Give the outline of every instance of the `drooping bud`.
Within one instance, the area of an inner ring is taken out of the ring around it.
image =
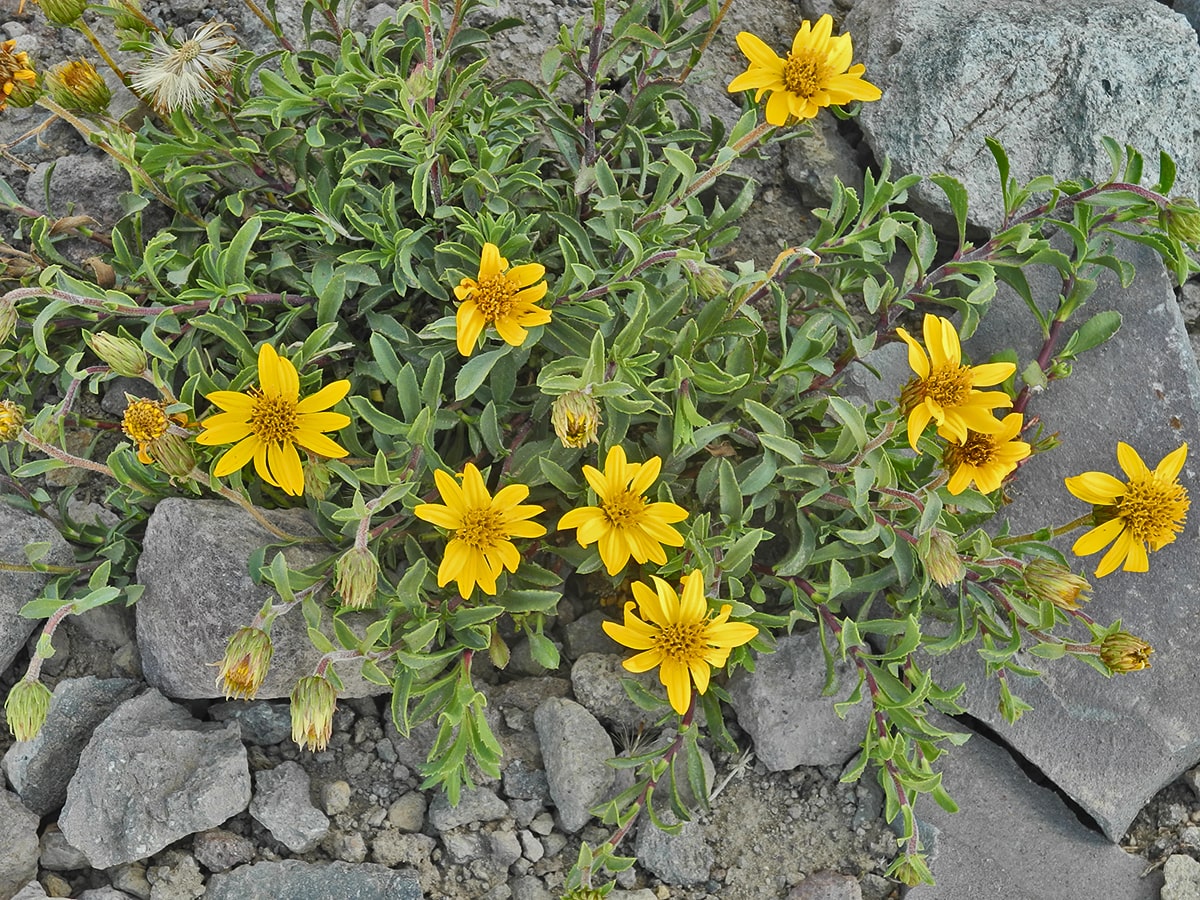
[[[53,100],[66,109],[86,114],[98,115],[107,111],[111,98],[111,91],[104,78],[88,60],[80,59],[61,63],[47,72],[45,83]]]
[[[961,582],[965,574],[965,566],[957,551],[956,543],[946,532],[935,528],[928,533],[927,540],[923,539],[918,546],[918,554],[932,580],[941,587],[948,587]]]
[[[1149,656],[1154,650],[1149,644],[1129,633],[1122,630],[1108,635],[1101,640],[1099,647],[1100,657],[1105,666],[1113,673],[1125,674],[1150,667]]]
[[[356,609],[363,609],[370,605],[375,597],[380,569],[379,562],[368,548],[355,546],[344,553],[337,561],[335,568],[335,590],[343,599],[346,606]]]
[[[266,677],[273,652],[273,646],[268,634],[260,628],[247,626],[239,629],[229,639],[216,681],[226,698],[249,700],[254,698]]]
[[[312,497],[319,501],[327,498],[331,484],[332,474],[326,462],[320,458],[309,457],[303,461],[304,494]]]
[[[598,443],[597,429],[602,423],[599,406],[596,400],[586,391],[571,391],[556,398],[552,407],[551,420],[555,431],[564,447],[577,449],[585,447],[590,443]]]
[[[1160,210],[1160,225],[1171,237],[1188,244],[1195,245],[1200,244],[1200,206],[1192,197],[1171,197],[1166,207]]]
[[[0,43],[0,111],[8,104],[18,108],[30,106],[35,102],[40,94],[39,79],[29,59],[27,51],[16,51],[16,39],[10,39]]]
[[[729,284],[722,275],[722,269],[707,263],[699,263],[694,270],[689,268],[697,295],[702,299],[710,301],[726,297],[729,292]]]
[[[290,696],[292,729],[292,740],[302,748],[314,751],[325,751],[332,732],[332,720],[336,707],[337,693],[332,684],[323,676],[311,675],[298,680]]]
[[[86,0],[38,0],[38,4],[42,9],[49,21],[60,26],[71,26],[82,17],[87,5]]]
[[[11,690],[5,702],[5,711],[10,730],[17,741],[28,741],[33,739],[40,731],[46,719],[51,696],[50,690],[39,681],[22,678]]]
[[[142,376],[148,365],[146,352],[139,344],[129,339],[104,332],[93,334],[84,334],[84,340],[96,355],[118,375],[134,378]]]
[[[190,445],[187,439],[175,433],[169,431],[160,437],[148,441],[145,446],[145,453],[168,475],[179,478],[184,478],[190,475],[195,467],[196,461]]]
[[[20,434],[25,422],[24,410],[15,402],[8,400],[0,400],[0,443],[14,441]]]
[[[1026,587],[1037,599],[1048,601],[1058,608],[1066,610],[1080,610],[1080,601],[1087,602],[1091,588],[1088,581],[1073,572],[1067,567],[1052,560],[1039,557],[1026,564],[1023,575]]]

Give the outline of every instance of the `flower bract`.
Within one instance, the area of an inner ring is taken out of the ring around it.
[[[340,458],[349,453],[323,433],[340,429],[351,423],[349,416],[327,410],[348,394],[351,382],[344,380],[332,382],[311,396],[301,399],[299,395],[299,376],[293,364],[265,342],[260,349],[258,359],[259,388],[246,393],[224,390],[208,394],[207,399],[223,411],[200,422],[205,430],[196,439],[202,445],[235,444],[217,461],[214,476],[222,477],[240,469],[252,460],[258,474],[265,481],[296,497],[303,493],[304,475],[296,444],[322,457]]]
[[[317,675],[312,675],[299,678],[290,696],[290,707],[292,727],[292,739],[302,749],[313,751],[324,751],[332,734],[332,722],[337,703],[337,691],[327,678]]]
[[[640,652],[622,663],[628,671],[639,673],[658,667],[661,681],[666,688],[670,704],[677,713],[684,714],[691,705],[693,681],[698,694],[707,692],[711,669],[724,667],[731,649],[749,642],[759,633],[756,625],[728,621],[733,606],[724,603],[715,617],[710,614],[705,596],[703,573],[699,570],[694,570],[682,578],[682,593],[678,594],[665,580],[652,575],[653,587],[637,581],[631,586],[637,603],[628,602],[624,609],[624,624],[606,621],[601,625],[607,635],[620,644]],[[641,617],[634,613],[635,605]]]
[[[657,478],[661,468],[661,457],[652,457],[643,464],[629,463],[623,448],[617,444],[608,451],[603,473],[591,466],[583,466],[583,474],[597,495],[600,505],[573,509],[561,517],[557,528],[577,528],[577,541],[584,548],[599,541],[599,553],[609,575],[615,575],[625,566],[631,556],[639,563],[653,562],[661,565],[667,561],[663,546],[682,547],[684,538],[671,524],[687,519],[687,509],[670,502],[648,502],[644,495]]]
[[[962,444],[971,430],[985,435],[1000,432],[1004,426],[992,413],[993,408],[1012,406],[1012,400],[1004,392],[982,392],[977,387],[998,385],[1015,372],[1015,364],[1008,362],[991,363],[971,367],[962,364],[961,346],[956,330],[947,319],[927,314],[923,323],[923,334],[928,353],[901,327],[896,332],[908,346],[908,363],[917,376],[902,392],[902,408],[908,419],[907,433],[911,447],[916,450],[918,439],[931,420],[937,423],[939,435]]]
[[[266,677],[273,654],[273,646],[269,636],[262,628],[247,626],[241,628],[229,639],[216,681],[226,699],[234,698],[249,700],[254,698]]]
[[[1121,567],[1130,572],[1148,571],[1148,551],[1153,552],[1174,541],[1177,533],[1182,530],[1189,504],[1188,492],[1177,480],[1188,453],[1186,442],[1165,456],[1154,470],[1150,470],[1131,446],[1120,441],[1117,446],[1118,462],[1128,478],[1126,483],[1107,473],[1093,471],[1065,479],[1066,486],[1072,495],[1093,505],[1096,526],[1077,539],[1071,550],[1078,556],[1092,555],[1112,543],[1095,571],[1096,577],[1102,577]]]
[[[444,504],[421,504],[415,507],[413,515],[452,532],[437,574],[439,587],[456,580],[461,597],[468,599],[477,583],[486,594],[497,594],[497,578],[503,569],[515,573],[520,561],[520,553],[512,542],[512,537],[535,538],[546,534],[544,526],[527,520],[545,511],[541,506],[521,503],[530,494],[527,486],[518,484],[508,485],[491,496],[478,469],[471,463],[466,463],[461,485],[448,473],[437,469],[433,475]]]
[[[981,493],[989,493],[998,489],[1006,477],[1015,471],[1019,462],[1027,458],[1032,450],[1030,443],[1017,440],[1023,425],[1023,416],[1019,413],[1011,413],[1000,422],[1001,430],[993,434],[985,434],[969,430],[966,440],[960,443],[952,441],[946,446],[943,459],[944,465],[949,474],[948,491],[957,496],[967,489],[973,481]]]
[[[748,68],[728,85],[729,92],[754,90],[756,103],[767,92],[769,96],[764,116],[769,124],[779,126],[786,124],[789,119],[802,120],[814,117],[822,107],[839,106],[855,101],[874,101],[881,97],[881,89],[861,78],[866,68],[861,64],[851,65],[853,54],[851,35],[832,36],[833,18],[827,14],[821,16],[815,24],[806,20],[801,23],[786,59],[782,59],[762,40],[748,31],[737,34],[738,46],[749,61]]]
[[[543,279],[545,268],[542,264],[531,263],[510,267],[507,260],[500,256],[499,248],[491,243],[485,243],[481,255],[478,278],[463,278],[453,291],[460,302],[456,316],[456,334],[458,351],[468,357],[474,350],[480,335],[488,325],[493,325],[502,339],[512,346],[519,346],[526,340],[528,327],[547,324],[551,318],[550,312],[536,305],[546,293],[547,286]]]

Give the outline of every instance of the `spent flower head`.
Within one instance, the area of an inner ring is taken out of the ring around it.
[[[37,75],[25,51],[17,51],[15,38],[0,43],[0,111],[10,102],[15,106],[27,106],[36,100]]]
[[[51,698],[51,691],[39,681],[22,678],[10,690],[4,705],[9,728],[17,741],[30,741],[39,733],[46,719]]]
[[[854,54],[850,34],[832,35],[833,19],[826,13],[814,23],[804,20],[796,34],[786,59],[782,59],[762,40],[748,31],[737,34],[738,46],[749,61],[748,68],[728,85],[728,92],[754,90],[756,103],[766,93],[770,93],[765,110],[766,122],[780,127],[791,120],[803,120],[815,117],[822,107],[843,105],[857,100],[874,101],[881,97],[880,89],[862,78],[866,68],[861,64],[850,65]]]
[[[186,438],[172,431],[168,432],[147,442],[140,454],[150,458],[167,474],[179,478],[187,477],[193,472],[196,462],[192,447]]]
[[[333,715],[336,709],[337,691],[327,678],[315,675],[299,678],[290,696],[290,706],[292,726],[292,739],[302,749],[313,751],[325,751],[332,732]]]
[[[135,92],[146,100],[161,114],[168,114],[176,110],[190,111],[198,104],[209,104],[219,96],[220,88],[229,81],[236,64],[236,40],[229,32],[232,27],[228,23],[208,22],[198,27],[191,37],[175,46],[159,33],[153,35],[154,45],[146,62],[132,77],[131,86]]]
[[[16,440],[20,434],[25,422],[25,413],[21,406],[10,400],[0,400],[0,443]]]
[[[1099,653],[1101,660],[1109,671],[1116,674],[1125,674],[1151,667],[1149,657],[1153,652],[1153,648],[1146,642],[1124,630],[1118,630],[1107,635],[1099,643]]]
[[[551,312],[536,305],[545,295],[547,286],[543,279],[546,267],[536,262],[510,267],[507,259],[501,257],[497,245],[485,242],[481,255],[477,279],[463,278],[453,291],[460,302],[456,315],[457,348],[463,356],[470,356],[477,344],[480,335],[488,325],[493,326],[504,341],[513,346],[521,346],[528,335],[527,328],[548,323],[551,318]]]
[[[263,480],[294,496],[302,495],[305,481],[297,446],[323,457],[342,458],[349,452],[326,436],[325,432],[338,430],[350,424],[350,417],[328,409],[345,397],[351,387],[348,380],[335,381],[302,400],[299,395],[299,377],[295,366],[287,359],[280,356],[270,344],[264,343],[259,349],[258,364],[259,387],[246,393],[225,390],[207,394],[207,399],[222,410],[199,423],[206,430],[196,438],[201,445],[235,444],[219,458],[213,474],[219,478],[238,470],[253,460],[256,471]]]
[[[705,595],[703,572],[694,570],[682,578],[682,591],[679,595],[665,580],[652,575],[653,587],[637,581],[632,587],[636,603],[628,602],[624,609],[624,624],[607,621],[601,623],[605,633],[620,644],[640,652],[622,663],[629,672],[641,673],[658,666],[660,679],[666,688],[670,705],[679,714],[686,713],[692,702],[692,685],[700,695],[707,691],[711,669],[724,667],[731,649],[749,642],[759,633],[757,627],[748,623],[728,621],[733,606],[724,603],[715,617],[710,613]],[[634,615],[635,607],[642,616]]]
[[[1187,491],[1177,480],[1188,453],[1186,442],[1165,456],[1154,470],[1150,470],[1131,446],[1120,441],[1117,446],[1118,461],[1128,480],[1124,482],[1107,473],[1093,471],[1064,479],[1066,486],[1072,495],[1092,505],[1094,527],[1075,541],[1071,551],[1080,556],[1091,555],[1112,544],[1095,571],[1096,577],[1102,577],[1122,566],[1127,572],[1145,572],[1149,569],[1148,555],[1173,542],[1183,527],[1190,502]]]
[[[968,430],[966,439],[960,442],[950,439],[943,453],[943,466],[950,475],[947,487],[952,495],[962,494],[973,481],[981,493],[990,493],[998,489],[1009,475],[1016,470],[1018,463],[1030,456],[1032,449],[1031,444],[1017,439],[1023,427],[1023,414],[1011,413],[1000,421],[1000,430],[991,434]]]
[[[273,646],[269,635],[261,628],[246,626],[236,631],[229,639],[216,681],[226,699],[233,698],[247,700],[254,698],[266,677],[273,654]]]

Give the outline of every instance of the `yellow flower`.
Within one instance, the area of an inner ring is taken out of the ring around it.
[[[0,401],[0,443],[16,440],[21,433],[25,420],[24,410],[19,405],[12,401],[5,399]]]
[[[122,430],[137,446],[137,456],[139,461],[147,466],[155,461],[150,448],[167,434],[172,421],[182,426],[186,424],[186,416],[179,414],[168,416],[165,410],[166,406],[165,401],[148,399],[126,394],[127,405],[122,420]]]
[[[942,437],[962,443],[967,440],[969,430],[988,435],[998,433],[1005,427],[990,411],[995,408],[1011,406],[1012,400],[1002,392],[981,392],[976,387],[997,385],[1015,372],[1015,365],[1009,362],[993,363],[969,367],[962,364],[959,338],[953,326],[947,319],[928,314],[924,317],[923,334],[930,355],[901,327],[896,332],[908,345],[908,363],[917,376],[902,391],[901,406],[908,419],[908,436],[911,447],[916,451],[918,439],[930,421],[934,420]]]
[[[599,541],[599,553],[609,575],[615,575],[624,567],[631,556],[639,563],[650,561],[661,565],[667,561],[663,546],[681,547],[685,539],[671,524],[687,519],[687,510],[673,503],[665,502],[648,503],[644,495],[658,476],[662,458],[652,457],[644,464],[628,463],[623,447],[616,445],[608,452],[603,473],[591,466],[583,466],[583,474],[599,498],[600,506],[574,509],[561,516],[557,529],[576,528],[578,543],[584,547]]]
[[[309,397],[299,399],[299,376],[293,364],[264,342],[259,351],[258,368],[260,387],[249,392],[217,391],[207,395],[207,399],[223,411],[200,422],[206,430],[196,438],[201,445],[235,444],[217,461],[214,476],[222,477],[240,469],[253,459],[256,471],[263,480],[295,496],[303,494],[304,474],[295,444],[323,457],[340,458],[349,453],[323,433],[343,428],[351,422],[348,416],[327,410],[348,394],[351,382],[344,380],[334,381]]]
[[[497,594],[496,579],[504,568],[515,573],[521,557],[512,541],[512,537],[535,538],[547,533],[543,526],[527,520],[543,512],[544,508],[537,505],[521,505],[530,492],[527,486],[516,484],[505,486],[493,498],[488,491],[480,472],[472,463],[466,463],[460,486],[450,474],[440,470],[434,472],[435,481],[444,504],[420,504],[414,508],[414,515],[437,526],[452,531],[437,577],[439,587],[455,580],[462,599],[469,598],[476,584],[487,594]]]
[[[700,694],[705,694],[709,683],[711,667],[724,667],[731,648],[746,644],[758,634],[758,628],[748,623],[727,622],[733,606],[724,603],[715,618],[710,615],[704,592],[703,574],[698,569],[682,577],[682,597],[663,579],[653,576],[654,589],[641,582],[635,582],[632,587],[638,610],[645,620],[633,614],[635,602],[625,604],[623,625],[608,621],[602,623],[603,629],[612,639],[625,646],[642,652],[622,662],[629,672],[641,673],[658,666],[660,679],[666,688],[671,706],[680,714],[686,713],[692,702],[692,681]]]
[[[463,278],[454,289],[455,296],[461,302],[456,314],[457,348],[462,355],[469,356],[474,350],[479,337],[487,325],[494,325],[500,337],[512,346],[520,346],[527,337],[527,327],[547,324],[552,317],[549,311],[536,306],[548,289],[543,279],[545,267],[534,262],[509,268],[508,260],[500,256],[498,246],[486,242],[482,251],[477,279]]]
[[[80,59],[60,63],[47,73],[46,84],[54,101],[68,110],[89,114],[99,114],[107,111],[111,98],[111,91],[104,78],[88,60]]]
[[[316,674],[299,678],[290,696],[290,707],[292,726],[292,739],[302,749],[313,751],[325,751],[332,733],[332,719],[336,709],[337,691],[325,677]]]
[[[954,495],[962,494],[973,480],[981,493],[990,493],[999,488],[1006,477],[1016,469],[1019,462],[1031,455],[1031,444],[1016,439],[1023,427],[1023,416],[1019,413],[1011,413],[1000,422],[1001,430],[994,434],[984,434],[969,430],[966,440],[960,443],[951,441],[944,450],[943,465],[950,474],[948,489]]]
[[[1126,483],[1107,473],[1087,472],[1064,480],[1070,494],[1094,506],[1094,521],[1099,523],[1075,542],[1072,549],[1076,555],[1084,556],[1096,553],[1111,542],[1112,546],[1101,560],[1095,572],[1096,577],[1103,577],[1122,565],[1126,572],[1143,572],[1149,569],[1147,546],[1153,552],[1172,542],[1182,529],[1190,502],[1186,490],[1177,480],[1187,455],[1186,442],[1164,457],[1152,472],[1134,449],[1120,441],[1117,446],[1117,458],[1128,479]]]
[[[766,92],[770,92],[765,111],[766,122],[781,127],[790,117],[799,120],[815,117],[821,107],[846,104],[856,100],[873,101],[881,97],[880,89],[862,78],[865,68],[862,64],[850,65],[853,54],[851,36],[847,34],[832,36],[832,17],[827,14],[820,17],[815,25],[805,19],[796,34],[786,60],[782,59],[761,39],[747,32],[737,34],[737,44],[749,61],[749,67],[729,84],[728,92],[755,90],[755,102]]]
[[[273,646],[269,635],[260,628],[248,626],[241,628],[230,637],[216,680],[226,699],[234,698],[249,700],[254,698],[266,677],[273,654]]]
[[[37,82],[37,76],[25,51],[16,52],[16,40],[6,40],[0,44],[0,110],[4,109],[11,95],[22,87],[34,87]]]

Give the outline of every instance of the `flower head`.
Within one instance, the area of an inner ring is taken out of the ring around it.
[[[165,401],[136,397],[126,394],[127,405],[122,419],[122,431],[138,446],[138,460],[148,466],[154,459],[148,454],[148,447],[151,442],[167,434],[171,421],[165,410],[166,406]]]
[[[462,599],[469,598],[476,584],[487,594],[497,594],[496,580],[503,569],[515,573],[520,561],[520,554],[512,542],[512,537],[535,538],[547,533],[543,526],[527,520],[545,511],[542,506],[521,504],[530,492],[527,486],[516,484],[505,486],[492,498],[479,471],[472,463],[467,463],[461,477],[461,486],[450,474],[440,470],[434,472],[435,481],[444,504],[421,504],[415,507],[413,515],[452,532],[437,574],[439,587],[456,580]]]
[[[147,370],[147,355],[141,345],[135,341],[105,332],[100,332],[93,334],[84,333],[84,340],[96,355],[118,375],[134,378],[140,377]]]
[[[1150,667],[1149,656],[1154,650],[1148,643],[1123,630],[1118,630],[1107,635],[1100,641],[1099,654],[1103,663],[1112,673],[1125,674]]]
[[[0,110],[2,110],[11,99],[17,105],[16,101],[19,96],[36,87],[37,77],[26,51],[16,51],[16,40],[6,40],[0,44]]]
[[[332,719],[336,709],[337,691],[328,679],[322,676],[313,675],[299,678],[290,696],[290,706],[292,726],[292,739],[302,749],[313,751],[325,751],[332,732]]]
[[[209,22],[199,26],[191,37],[175,47],[159,33],[152,35],[155,45],[146,64],[132,76],[131,87],[161,114],[168,114],[178,108],[188,112],[198,103],[209,103],[217,98],[220,87],[228,81],[235,66],[236,39],[225,31],[232,27],[227,23]]]
[[[55,102],[69,110],[89,114],[100,114],[107,110],[112,97],[111,90],[105,80],[92,63],[85,59],[66,61],[54,67],[46,74],[46,86]]]
[[[881,97],[881,89],[861,78],[866,68],[861,64],[851,65],[853,54],[850,34],[832,36],[833,18],[827,14],[820,17],[815,24],[805,19],[795,36],[786,60],[781,58],[761,39],[747,32],[737,34],[737,44],[749,61],[749,67],[729,84],[728,92],[755,90],[756,103],[764,93],[770,92],[765,111],[766,122],[781,127],[791,118],[801,120],[815,117],[822,107],[846,104],[856,100],[873,101]]]
[[[661,468],[661,457],[652,457],[643,464],[628,463],[623,447],[616,445],[609,450],[603,473],[591,466],[583,466],[583,474],[597,495],[600,505],[573,509],[560,518],[557,528],[577,528],[577,540],[583,548],[599,541],[599,553],[608,573],[613,576],[624,567],[631,556],[639,563],[652,562],[662,565],[667,561],[663,546],[682,547],[684,538],[671,524],[687,519],[687,510],[670,502],[648,502],[644,495],[656,479]]]
[[[20,434],[24,425],[25,419],[24,411],[21,406],[12,401],[5,399],[0,401],[0,444],[15,440]]]
[[[956,543],[951,535],[940,529],[934,528],[919,542],[918,553],[931,579],[941,587],[949,587],[962,581],[966,571],[965,565],[957,550]]]
[[[254,698],[266,677],[273,654],[273,646],[269,635],[260,628],[247,626],[239,629],[229,639],[216,681],[226,698],[249,700]]]
[[[197,442],[208,446],[235,443],[219,459],[213,474],[222,477],[240,469],[252,460],[259,476],[269,484],[282,488],[286,493],[296,496],[303,494],[304,475],[296,444],[322,457],[339,458],[349,455],[347,451],[323,433],[346,427],[351,422],[349,416],[327,410],[348,394],[350,381],[336,380],[309,397],[299,399],[299,376],[293,363],[277,354],[272,346],[265,343],[260,347],[258,361],[259,388],[249,392],[217,391],[207,395],[207,399],[223,411],[200,422],[206,430],[197,437]]]
[[[986,364],[970,367],[962,364],[959,338],[953,326],[947,319],[928,314],[924,317],[923,334],[930,355],[901,327],[896,332],[908,345],[908,362],[917,377],[904,388],[901,400],[902,410],[908,417],[908,437],[912,448],[916,451],[918,438],[932,419],[937,425],[939,433],[946,438],[963,444],[971,430],[985,435],[998,433],[1005,427],[990,411],[995,408],[1011,406],[1012,400],[1002,392],[981,392],[976,387],[997,385],[1015,372],[1015,364],[1007,362]]]
[[[752,624],[728,621],[733,606],[724,603],[715,617],[711,616],[705,596],[703,573],[699,570],[694,570],[682,578],[682,595],[678,594],[665,580],[652,575],[653,587],[636,581],[632,588],[636,601],[625,604],[623,625],[608,621],[601,623],[605,633],[622,645],[641,652],[622,663],[629,672],[641,673],[658,666],[660,679],[666,688],[671,706],[678,713],[685,714],[692,702],[692,682],[700,694],[707,692],[711,668],[724,667],[731,649],[749,642],[759,633]],[[635,605],[643,618],[634,614]]]
[[[38,4],[42,9],[48,20],[57,26],[72,26],[83,14],[87,5],[87,0],[37,0]]]
[[[571,391],[557,397],[552,406],[551,419],[555,432],[564,447],[577,449],[585,447],[590,443],[598,443],[597,429],[602,422],[598,402],[586,391]]]
[[[477,279],[463,278],[453,291],[460,302],[456,316],[457,346],[462,356],[469,356],[474,350],[479,337],[486,326],[493,325],[502,339],[512,346],[520,346],[527,337],[527,327],[547,324],[551,318],[551,312],[535,305],[546,294],[547,286],[542,280],[546,267],[532,262],[510,268],[507,260],[500,256],[498,246],[485,242],[482,252]]]
[[[46,719],[51,698],[51,691],[39,681],[23,678],[11,688],[4,705],[9,728],[17,741],[31,741],[39,733]]]
[[[954,495],[961,494],[973,481],[981,493],[990,493],[999,488],[1006,477],[1016,469],[1018,463],[1032,453],[1031,444],[1016,439],[1022,430],[1023,416],[1019,413],[1011,413],[1000,422],[1000,431],[993,434],[984,434],[969,429],[965,442],[950,442],[944,450],[943,465],[950,474],[948,489]]]
[[[1181,196],[1171,198],[1165,207],[1160,210],[1159,218],[1161,227],[1172,237],[1180,241],[1194,246],[1200,244],[1200,205],[1191,197]]]
[[[1147,548],[1153,552],[1174,541],[1177,533],[1182,530],[1190,500],[1185,489],[1177,480],[1187,455],[1186,443],[1165,456],[1152,472],[1134,449],[1121,441],[1117,446],[1117,458],[1128,479],[1126,483],[1107,473],[1089,472],[1064,479],[1066,486],[1072,495],[1093,505],[1096,526],[1076,540],[1072,548],[1075,555],[1084,556],[1092,554],[1113,543],[1095,571],[1096,577],[1103,577],[1122,565],[1126,572],[1143,572],[1149,569]]]
[[[354,546],[339,557],[335,565],[335,592],[341,596],[348,607],[359,609],[369,606],[375,598],[380,567],[375,555],[367,548]]]
[[[1056,607],[1066,610],[1077,610],[1081,608],[1079,601],[1087,601],[1091,588],[1087,580],[1075,574],[1066,566],[1046,558],[1038,557],[1026,564],[1023,571],[1023,576],[1026,587],[1035,598],[1048,601]]]

